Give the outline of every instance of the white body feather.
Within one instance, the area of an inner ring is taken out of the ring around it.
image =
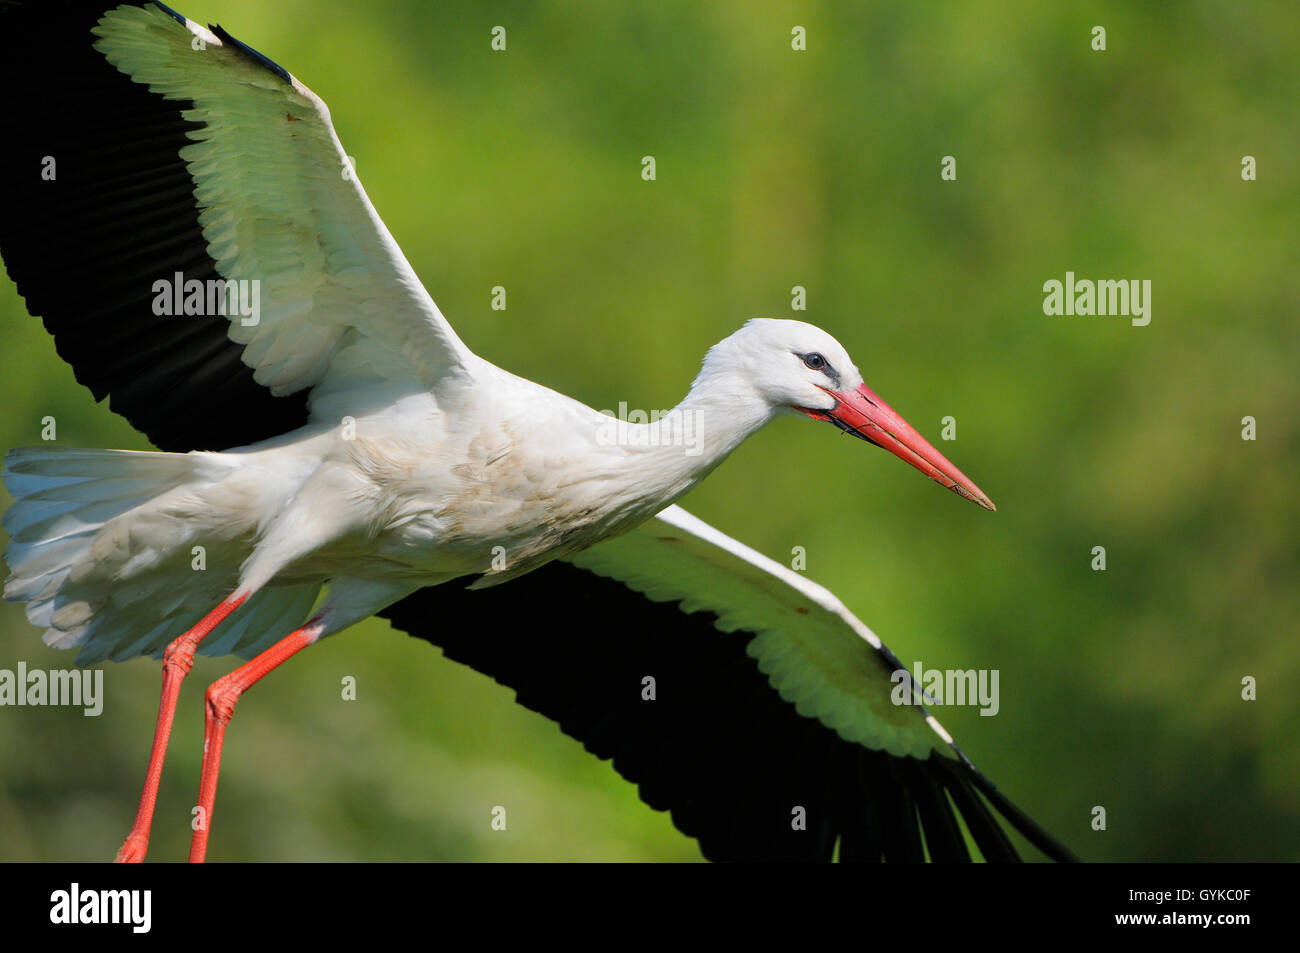
[[[477,587],[499,583],[560,557],[617,578],[655,598],[681,599],[687,611],[706,606],[759,632],[752,652],[784,697],[854,741],[920,757],[946,739],[920,709],[889,704],[890,659],[873,635],[828,594],[673,509],[662,520],[692,537],[689,548],[655,529],[626,536],[682,496],[760,426],[789,409],[828,407],[823,377],[799,358],[812,350],[825,355],[851,389],[862,380],[844,349],[822,330],[795,321],[754,321],[711,350],[687,398],[663,421],[625,425],[638,439],[609,439],[610,419],[575,401],[494,367],[468,351],[429,297],[363,192],[319,98],[299,82],[199,26],[151,6],[113,8],[97,24],[95,47],[118,70],[162,96],[191,103],[183,114],[200,125],[180,154],[192,177],[206,249],[222,279],[261,281],[264,308],[253,325],[232,320],[228,334],[259,383],[280,395],[310,389],[308,425],[262,443],[223,452],[151,453],[34,447],[8,454],[5,483],[15,499],[3,522],[11,537],[5,598],[25,602],[28,616],[60,649],[80,646],[79,663],[157,653],[234,591],[248,600],[200,646],[204,653],[253,655],[316,615],[332,633],[427,585],[473,574]]]
[[[637,526],[690,489],[744,438],[727,400],[718,404],[715,389],[696,389],[675,413],[693,415],[702,445],[698,455],[670,439],[674,418],[644,425],[643,440],[609,441],[610,418],[557,393],[475,359],[473,385],[404,397],[379,410],[230,452],[174,454],[31,447],[11,451],[4,480],[16,500],[4,519],[11,538],[6,599],[27,601],[30,621],[45,628],[46,642],[64,648],[84,645],[79,662],[158,652],[223,598],[240,588],[258,593],[233,617],[224,637],[203,643],[205,652],[255,653],[305,620],[288,611],[310,605],[323,583],[331,583],[329,634],[425,585],[480,574],[479,586],[506,580]]]

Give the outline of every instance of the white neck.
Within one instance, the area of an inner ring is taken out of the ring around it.
[[[658,420],[643,424],[627,424],[622,431],[631,450],[626,460],[636,484],[636,496],[665,506],[673,502],[702,480],[748,437],[774,417],[772,407],[750,388],[725,376],[700,374],[684,400]]]

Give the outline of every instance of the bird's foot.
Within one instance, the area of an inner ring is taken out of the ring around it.
[[[136,834],[129,834],[114,858],[114,863],[140,863],[144,861],[147,852],[148,842],[148,837]]]

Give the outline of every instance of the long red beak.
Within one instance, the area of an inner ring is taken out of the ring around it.
[[[989,510],[996,510],[995,505],[981,490],[870,389],[864,383],[854,391],[835,391],[823,387],[839,403],[829,411],[796,408],[811,418],[832,422],[845,431],[886,449],[944,486]]]

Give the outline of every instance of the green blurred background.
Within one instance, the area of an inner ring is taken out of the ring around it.
[[[290,70],[324,98],[370,196],[441,307],[471,347],[496,363],[597,406],[670,407],[685,391],[706,348],[754,315],[805,317],[839,336],[874,387],[999,503],[996,515],[959,500],[884,453],[798,420],[781,421],[753,439],[684,502],[694,513],[779,560],[805,546],[810,576],[837,592],[910,666],[999,669],[1002,710],[990,719],[967,707],[936,712],[964,748],[1006,793],[1089,860],[1295,860],[1300,854],[1300,718],[1297,367],[1300,22],[1293,3],[1094,3],[1085,10],[1012,3],[474,3],[185,0],[183,14],[222,25]],[[611,770],[495,684],[373,620],[308,651],[248,694],[230,730],[209,857],[215,860],[698,859],[698,849]],[[159,664],[108,665],[104,716],[57,708],[0,708],[0,860],[110,859],[132,820],[158,698]],[[79,387],[6,278],[0,279],[0,448],[39,442],[41,417],[54,414],[64,445],[146,448],[144,440]],[[149,856],[183,859],[201,760],[202,688],[233,661],[201,659],[182,696]],[[1151,279],[1153,319],[1044,316],[1042,283],[1070,270],[1080,277]],[[45,648],[17,605],[0,606],[0,668],[67,666],[72,656]],[[790,312],[792,286],[807,287],[807,314]],[[509,830],[492,832],[489,811],[506,805]],[[490,310],[492,286],[507,287],[508,311]],[[957,441],[938,440],[943,416],[957,418]],[[507,52],[489,50],[495,24],[507,27]],[[1091,547],[1106,546],[1108,570],[1091,571]],[[1258,181],[1241,180],[1242,156],[1257,157]],[[957,181],[939,180],[944,155],[957,157]],[[791,51],[792,26],[807,27],[807,51]],[[340,679],[356,676],[357,701],[340,700]],[[657,181],[641,180],[641,156],[656,156]],[[1258,678],[1258,701],[1240,699],[1245,675]],[[1092,26],[1107,28],[1107,51],[1090,49]],[[1093,806],[1106,807],[1108,830],[1090,830]],[[1241,440],[1244,415],[1257,418],[1258,440]]]

